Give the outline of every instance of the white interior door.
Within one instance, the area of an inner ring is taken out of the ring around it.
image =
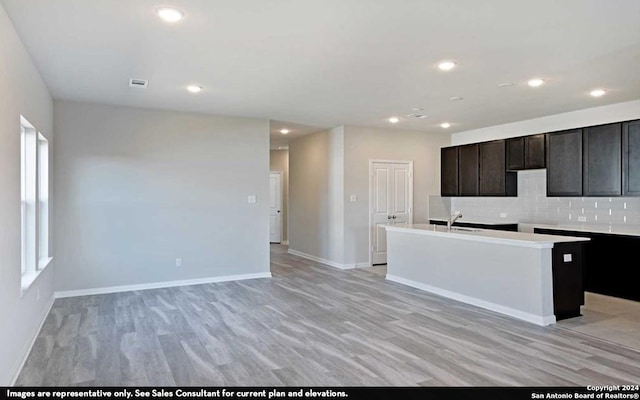
[[[281,173],[270,173],[269,183],[270,191],[270,243],[280,243],[282,239],[282,201],[281,178]]]
[[[370,197],[371,213],[371,264],[385,264],[387,260],[386,232],[383,226],[390,223],[397,224],[413,224],[413,162],[371,161]]]

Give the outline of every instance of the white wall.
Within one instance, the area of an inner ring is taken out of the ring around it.
[[[2,5],[0,5],[0,227],[0,322],[0,385],[8,385],[17,374],[53,298],[53,275],[56,259],[45,269],[27,291],[21,297],[21,253],[20,180],[20,118],[21,114],[48,138],[50,149],[55,148],[53,125],[53,103],[47,88],[17,34]],[[50,206],[50,217],[53,213],[53,197]],[[51,179],[50,195],[53,195],[53,180]],[[53,156],[49,161],[53,165]],[[49,227],[53,232],[53,223]]]
[[[290,249],[304,254],[342,264],[344,256],[344,208],[343,197],[344,189],[343,158],[344,130],[341,126],[333,129],[310,134],[291,141],[289,145],[289,245]]]
[[[428,196],[439,193],[440,178],[439,169],[439,156],[440,148],[450,143],[450,135],[441,133],[431,134],[425,132],[345,126],[305,136],[290,142],[290,249],[337,263],[343,267],[366,266],[369,261],[369,159],[406,160],[414,161],[414,221],[426,223],[428,216]],[[357,202],[350,202],[350,195],[356,195]]]
[[[58,193],[55,246],[58,266],[55,276],[56,292],[269,272],[268,221],[269,120],[212,116],[55,101],[55,126],[57,134],[55,174]],[[248,195],[257,195],[257,204],[248,204]],[[175,258],[182,258],[182,267],[176,267]]]
[[[627,102],[569,112],[533,119],[516,122],[456,133],[451,136],[451,145],[458,145],[527,135],[541,133],[545,133],[562,130],[628,120],[640,119],[640,100]]]
[[[381,129],[350,126],[345,126],[345,190],[344,194],[345,214],[345,263],[349,265],[356,264],[360,265],[369,263],[369,209],[368,205],[369,189],[369,160],[374,159],[414,161],[414,223],[425,223],[428,219],[428,196],[440,193],[440,148],[449,145],[451,139],[449,134],[441,133],[429,133],[417,131],[392,129]],[[357,195],[357,202],[349,202],[350,195]]]
[[[288,150],[270,150],[270,171],[275,172],[281,172],[281,178],[282,214],[282,240],[287,242],[288,238],[288,191],[289,169],[289,154]]]

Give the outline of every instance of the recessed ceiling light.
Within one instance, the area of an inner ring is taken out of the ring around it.
[[[192,93],[197,93],[201,92],[203,88],[200,86],[195,85],[191,85],[187,87],[187,90]]]
[[[166,22],[173,23],[180,21],[184,18],[184,13],[181,11],[174,8],[167,7],[163,7],[156,10],[159,17]]]
[[[286,129],[281,129],[280,132],[281,134],[285,135],[289,133],[290,132],[289,130],[285,128]]]
[[[604,89],[596,89],[590,92],[590,94],[591,96],[596,97],[600,97],[604,95],[607,91]]]
[[[514,83],[510,82],[504,82],[497,85],[499,87],[509,87],[514,85]]]
[[[452,97],[448,100],[453,101],[460,101],[464,99],[463,97],[453,96],[455,97]]]
[[[544,84],[545,82],[543,79],[539,78],[534,78],[528,81],[528,85],[531,87],[538,87]]]
[[[445,129],[450,127],[451,125],[450,123],[446,122],[442,123],[439,125],[443,128],[445,128]]]
[[[399,122],[399,118],[397,117],[390,117],[388,120],[389,122],[394,124]]]
[[[447,71],[451,70],[456,67],[457,64],[453,61],[443,61],[438,64],[438,67],[440,70]]]

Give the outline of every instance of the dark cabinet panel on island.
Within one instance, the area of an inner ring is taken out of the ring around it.
[[[459,192],[458,189],[458,147],[441,148],[441,196],[457,196]]]
[[[583,196],[619,196],[622,192],[622,125],[619,123],[585,128],[583,134]]]
[[[584,303],[583,266],[584,264],[584,242],[570,242],[568,243],[555,243],[552,252],[552,269],[553,291],[554,314],[558,320],[576,317],[581,315],[580,308]]]
[[[459,196],[477,196],[479,193],[479,144],[471,144],[460,146],[458,155],[459,159]]]
[[[640,120],[625,122],[622,126],[623,142],[623,166],[622,170],[623,176],[623,196],[640,196]]]
[[[582,196],[583,190],[583,149],[582,129],[571,130],[547,134],[546,146],[547,152],[547,196],[551,197],[556,196]]]

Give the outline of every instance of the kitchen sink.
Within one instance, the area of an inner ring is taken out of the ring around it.
[[[478,228],[464,227],[459,227],[455,226],[450,228],[450,230],[445,226],[440,226],[439,224],[436,228],[436,230],[446,232],[450,231],[452,232],[458,232],[456,231],[463,232],[478,232],[483,230]]]

